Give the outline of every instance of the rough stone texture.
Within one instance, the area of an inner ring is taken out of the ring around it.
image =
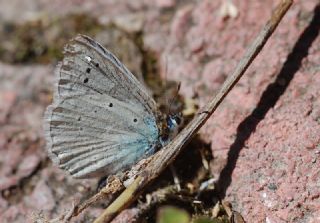
[[[320,102],[319,98],[320,74],[320,38],[316,36],[319,31],[320,11],[317,0],[302,1],[297,0],[283,20],[261,53],[215,114],[200,131],[201,138],[211,144],[213,154],[215,158],[211,164],[213,176],[217,179],[222,193],[244,217],[247,222],[320,222]],[[182,82],[181,93],[187,99],[192,98],[201,107],[215,94],[226,77],[232,71],[247,47],[270,15],[272,9],[279,1],[274,0],[262,1],[233,1],[238,10],[238,16],[234,18],[222,17],[219,12],[222,2],[209,0],[193,1],[158,0],[150,1],[139,0],[131,1],[96,0],[92,1],[75,0],[69,1],[18,0],[4,1],[0,0],[0,21],[14,21],[19,23],[40,18],[44,15],[50,18],[77,12],[86,12],[98,18],[100,22],[106,24],[112,21],[127,32],[142,31],[145,50],[152,50],[160,60],[160,68],[162,77]],[[53,218],[71,208],[72,203],[94,192],[97,180],[74,180],[50,164],[46,157],[42,135],[42,115],[46,105],[50,103],[53,78],[53,66],[26,65],[22,66],[4,64],[0,63],[0,188],[0,219],[4,222],[22,222],[31,221],[30,214],[41,210],[47,218]],[[73,221],[76,222],[88,222],[101,213],[102,208],[92,208]]]
[[[320,54],[319,47],[320,39],[316,38],[320,25],[319,7],[315,10],[317,1],[295,1],[295,3],[261,53],[248,70],[246,74],[232,91],[214,115],[201,130],[202,139],[211,143],[213,154],[218,160],[225,159],[225,162],[213,163],[213,174],[217,177],[222,194],[226,194],[226,199],[232,201],[234,208],[242,213],[248,222],[316,222],[320,220],[319,171],[320,128],[319,115],[319,82],[320,78],[319,61]],[[218,16],[219,1],[202,1],[195,5],[179,8],[172,21],[168,42],[162,56],[162,67],[168,66],[167,77],[182,82],[181,93],[186,97],[194,97],[200,106],[204,105],[215,93],[228,74],[230,74],[249,44],[270,15],[270,6],[274,6],[278,1],[234,1],[240,13],[237,18],[225,20]]]

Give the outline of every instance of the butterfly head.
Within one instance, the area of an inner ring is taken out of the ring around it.
[[[164,146],[169,143],[171,139],[177,135],[179,128],[182,124],[182,118],[180,114],[175,114],[173,115],[168,115],[166,118],[166,122],[164,131],[160,138],[160,143],[161,141],[162,146]]]

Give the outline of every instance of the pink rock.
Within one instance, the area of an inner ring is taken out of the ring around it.
[[[136,208],[130,208],[132,209],[128,209],[121,212],[112,222],[113,223],[131,223],[136,222],[136,218],[139,210]]]
[[[175,0],[156,0],[156,5],[160,8],[170,8],[175,6],[176,2]]]
[[[207,81],[207,86],[211,88],[215,89],[219,88],[225,79],[225,75],[222,70],[224,65],[223,60],[219,59],[215,59],[217,60],[210,61],[210,62],[206,64],[203,71],[202,78]]]
[[[52,210],[55,206],[55,200],[51,190],[48,186],[46,182],[41,180],[41,181],[38,182],[31,195],[30,196],[25,198],[25,201],[27,205],[33,208],[37,211],[48,211]]]
[[[273,108],[269,109],[267,114],[251,132],[242,149],[237,160],[236,167],[232,175],[232,182],[227,192],[229,200],[236,200],[235,205],[242,203],[239,207],[248,222],[263,222],[268,218],[270,222],[284,222],[302,218],[303,208],[297,207],[295,211],[285,205],[288,201],[293,204],[303,203],[308,204],[313,203],[311,194],[304,191],[314,191],[313,183],[317,175],[319,164],[315,154],[311,151],[316,149],[319,142],[320,131],[318,119],[318,101],[310,98],[319,98],[319,92],[318,82],[320,72],[314,72],[310,76],[303,70],[307,68],[310,75],[315,60],[320,54],[314,47],[320,43],[318,38],[309,49],[310,54],[303,61],[303,68],[296,72],[294,77],[289,86]],[[245,49],[268,17],[270,12],[264,10],[266,2],[256,2],[249,4],[239,1],[233,1],[239,10],[239,16],[235,19],[227,22],[217,19],[215,13],[218,8],[218,3],[211,1],[203,1],[193,7],[191,20],[193,23],[183,26],[185,35],[178,35],[179,41],[173,38],[168,45],[166,51],[174,61],[169,72],[174,75],[167,75],[174,80],[179,81],[183,78],[182,84],[188,91],[180,91],[185,96],[190,98],[190,89],[193,89],[194,95],[200,95],[198,104],[203,105],[211,95],[206,95],[219,87],[221,74],[226,75],[230,74],[243,54]],[[300,2],[291,8],[274,35],[245,75],[228,96],[221,106],[201,130],[201,136],[207,142],[211,142],[214,156],[221,156],[225,158],[236,138],[241,139],[242,132],[237,131],[239,125],[256,107],[263,93],[278,74],[290,52],[287,47],[292,48],[304,29],[296,25],[302,21],[297,16],[303,10],[312,17],[312,11],[316,4],[314,0],[307,3]],[[202,62],[196,66],[201,72],[188,68],[183,60]],[[264,192],[268,195],[265,203],[261,204],[257,191]],[[268,186],[273,183],[279,187],[270,193]],[[283,79],[278,84],[283,87],[287,82]],[[171,35],[175,36],[174,30],[180,29],[171,29]],[[270,204],[273,208],[269,210],[265,206]],[[287,36],[278,39],[275,35]],[[205,85],[207,91],[201,91]],[[197,89],[192,86],[202,86]],[[245,126],[241,131],[247,131]],[[184,17],[183,22],[189,17]],[[244,26],[251,27],[247,30]],[[189,82],[192,76],[193,82]],[[251,118],[254,122],[255,116]]]
[[[24,222],[29,223],[31,219],[26,207],[22,204],[21,203],[14,206],[11,206],[9,207],[1,214],[0,215],[1,222]]]
[[[36,168],[39,164],[41,160],[40,159],[36,154],[33,154],[26,156],[19,165],[17,173],[20,177],[26,177],[30,175]]]
[[[189,26],[189,21],[191,17],[192,7],[189,5],[179,10],[175,16],[171,25],[171,37],[174,43],[178,43],[182,41],[184,37]]]
[[[0,180],[0,191],[6,190],[7,189],[13,186],[16,186],[19,182],[20,178],[17,176],[11,176],[9,177],[1,177]]]
[[[13,222],[17,217],[19,214],[19,208],[15,206],[12,206],[7,209],[6,210],[1,216],[1,219],[6,219],[9,223],[9,221]]]
[[[1,215],[4,211],[9,205],[9,204],[1,195],[0,198],[0,217]]]
[[[9,112],[17,97],[16,93],[12,91],[3,91],[5,92],[0,92],[0,124],[5,122],[5,120]]]
[[[0,157],[0,160],[3,159],[3,167],[1,171],[4,175],[10,175],[15,168],[17,168],[18,165],[23,157],[23,150],[22,145],[15,140],[11,142],[5,147],[6,149],[7,150],[3,151],[3,155],[1,159]]]

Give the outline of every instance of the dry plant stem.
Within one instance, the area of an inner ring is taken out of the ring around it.
[[[194,118],[178,135],[175,139],[153,156],[151,158],[146,167],[140,172],[138,177],[134,181],[110,206],[105,209],[101,216],[95,220],[95,223],[104,223],[109,222],[122,210],[133,202],[138,195],[142,192],[143,188],[161,173],[175,158],[178,155],[182,148],[200,128],[214,112],[229,92],[238,81],[244,73],[265,44],[291,5],[293,0],[282,0],[273,12],[271,18],[262,29],[256,38],[246,52],[244,56],[239,63],[232,74],[225,81],[217,95],[205,106],[198,112]]]
[[[114,177],[106,186],[93,196],[86,200],[84,202],[77,205],[72,209],[70,214],[68,215],[70,216],[65,219],[69,220],[73,217],[78,215],[85,209],[100,200],[105,199],[104,202],[106,204],[110,203],[114,198],[112,197],[118,192],[119,192],[124,189],[124,185],[121,182],[117,177]]]

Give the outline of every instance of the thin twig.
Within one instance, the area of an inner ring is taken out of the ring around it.
[[[66,219],[69,220],[78,215],[84,210],[88,207],[97,202],[103,199],[104,199],[104,204],[109,204],[114,198],[113,196],[117,194],[119,192],[124,189],[124,185],[123,185],[118,177],[110,177],[106,186],[93,196],[81,203],[76,206],[71,210],[70,211],[69,217]]]
[[[128,173],[128,179],[135,179],[120,196],[110,205],[105,209],[101,216],[96,219],[94,223],[104,223],[109,222],[121,211],[130,205],[150,182],[154,179],[174,160],[181,150],[196,133],[200,129],[221,103],[226,96],[238,81],[261,50],[289,8],[292,4],[293,0],[281,0],[281,1],[273,12],[269,21],[265,25],[251,45],[247,50],[244,56],[239,63],[232,74],[226,80],[218,93],[208,104],[198,111],[194,118],[177,136],[174,140],[155,154],[147,159],[140,162]],[[105,196],[105,193],[100,193],[91,198],[81,206],[81,211],[77,210],[73,215],[74,216],[78,214],[90,204],[95,201],[100,199]],[[118,188],[114,188],[114,191],[122,190],[123,185],[119,183]],[[105,191],[109,189],[107,184]],[[114,196],[115,193],[111,193],[110,196]]]

